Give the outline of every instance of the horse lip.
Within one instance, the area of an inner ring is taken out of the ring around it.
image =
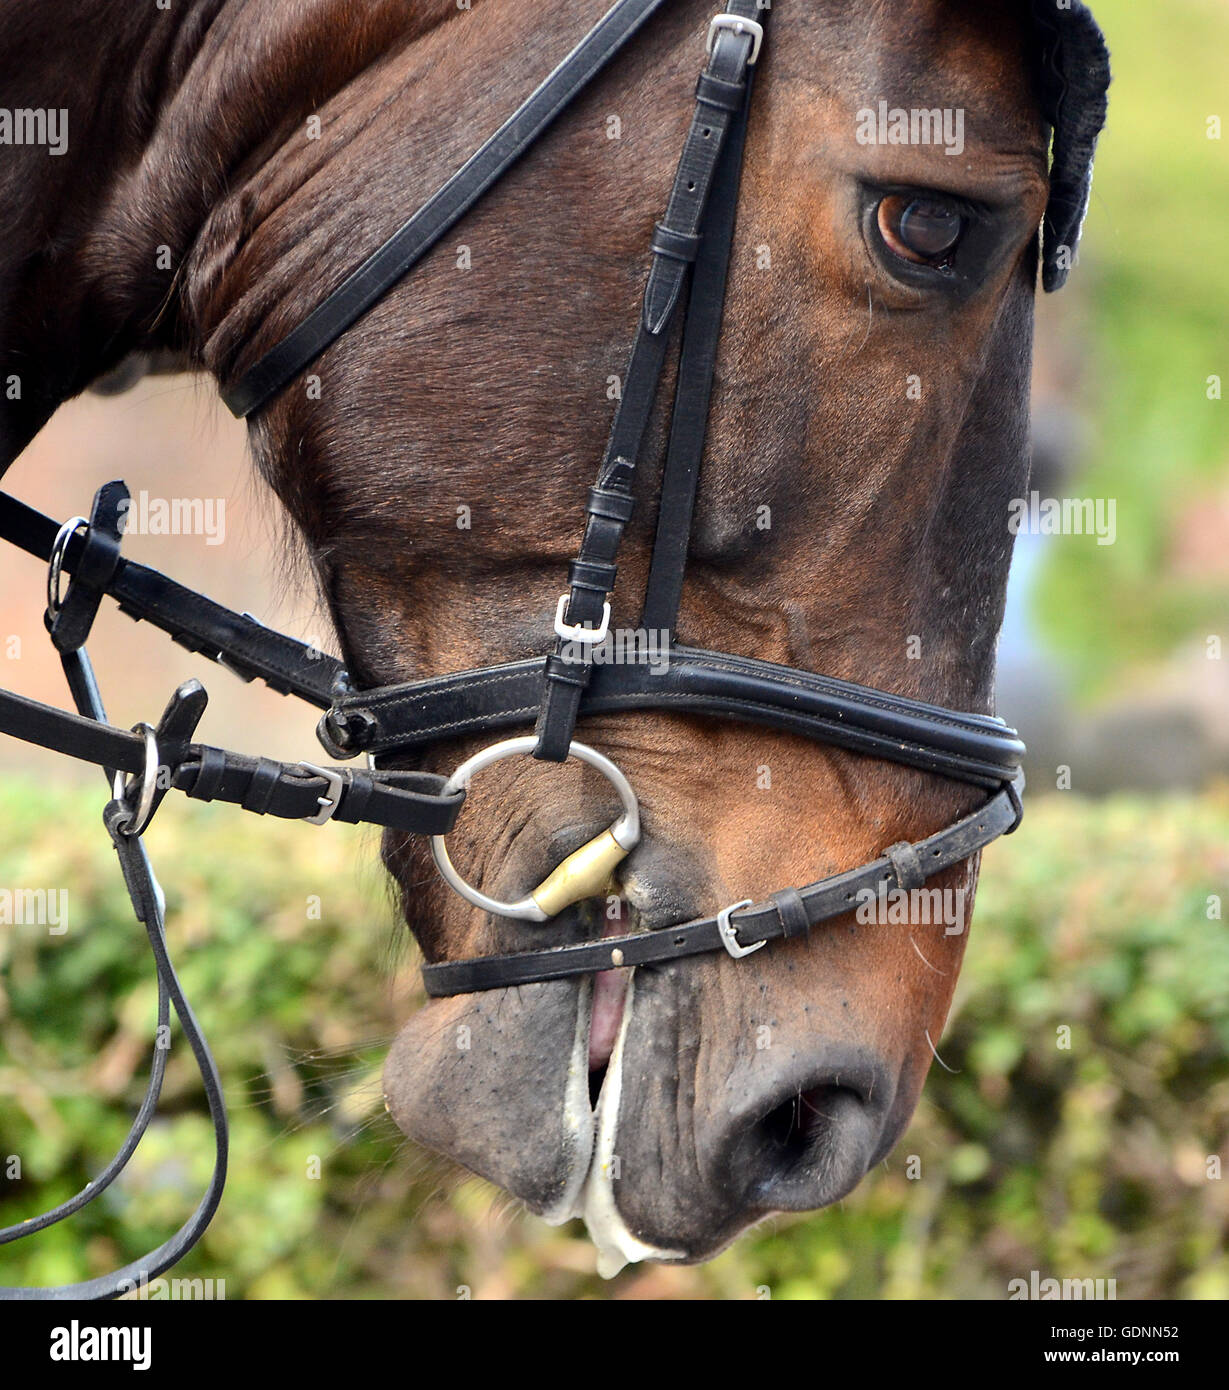
[[[579,991],[572,1052],[569,1064],[562,1119],[564,1132],[587,1137],[587,1141],[580,1144],[561,1195],[552,1205],[539,1211],[537,1215],[549,1225],[561,1225],[577,1216],[593,1159],[595,1128],[590,1103],[587,1069],[582,1065],[588,1045],[590,1005],[592,990],[588,980],[582,980]]]
[[[634,996],[634,972],[629,972],[626,994],[628,1005],[624,1010],[607,1074],[604,1079],[594,1116],[594,1144],[588,1171],[575,1213],[582,1218],[597,1252],[597,1269],[602,1278],[612,1278],[628,1263],[647,1259],[666,1260],[685,1259],[685,1252],[655,1246],[640,1239],[628,1227],[619,1209],[613,1181],[617,1176],[615,1147],[621,1101],[623,1048],[631,1019]]]

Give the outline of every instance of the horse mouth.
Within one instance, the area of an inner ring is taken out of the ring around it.
[[[593,978],[588,1031],[588,1058],[591,1100],[596,1104],[623,1020],[631,972],[625,968],[598,972]],[[609,902],[604,917],[601,937],[612,937],[630,934],[638,928],[635,910],[623,897]]]
[[[579,1187],[571,1202],[546,1218],[555,1225],[569,1218],[581,1218],[596,1250],[598,1274],[610,1279],[629,1263],[650,1259],[670,1261],[686,1258],[686,1252],[663,1248],[643,1241],[629,1229],[618,1208],[615,1184],[619,1177],[619,1161],[615,1153],[623,1085],[622,1054],[634,999],[634,971],[628,968],[595,973],[588,991],[588,1009],[582,1001],[578,1031],[587,1025],[590,1120],[592,1125],[592,1145]],[[601,937],[625,935],[636,931],[640,921],[634,907],[623,898],[608,901]]]

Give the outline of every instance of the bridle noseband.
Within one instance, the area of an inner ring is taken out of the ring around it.
[[[170,1267],[199,1239],[220,1200],[228,1159],[226,1115],[217,1070],[167,955],[161,894],[139,837],[170,789],[308,823],[365,822],[431,837],[434,860],[450,886],[487,912],[539,923],[602,891],[641,833],[635,792],[611,760],[573,738],[578,719],[590,714],[658,710],[742,720],[968,783],[990,793],[975,811],[918,843],[897,843],[861,867],[657,930],[524,952],[429,964],[422,971],[429,995],[445,996],[573,977],[620,967],[660,967],[692,955],[721,951],[737,961],[778,938],[803,939],[816,924],[848,912],[863,889],[911,888],[960,863],[1020,823],[1023,744],[1005,724],[789,667],[681,645],[675,635],[722,319],[753,76],[770,13],[755,0],[733,0],[709,24],[692,117],[662,220],[655,227],[640,322],[606,451],[587,501],[583,537],[555,614],[556,645],[547,656],[372,690],[354,690],[339,662],[120,555],[124,483],[100,488],[90,516],[57,524],[0,493],[0,535],[48,563],[48,624],[78,710],[76,716],[0,690],[0,731],[100,766],[114,789],[104,815],[137,917],[146,927],[158,972],[160,1033],[173,1004],[201,1072],[217,1137],[214,1175],[195,1213],[164,1246],[113,1274],[58,1289],[3,1289],[3,1297],[112,1297]],[[399,281],[523,154],[665,2],[620,0],[533,93],[439,191],[289,334],[222,394],[234,414],[248,417],[270,401]],[[158,724],[129,733],[108,724],[84,645],[104,594],[186,647],[324,709],[319,738],[333,757],[369,756],[366,770],[252,758],[191,741],[208,699],[196,680],[179,687]],[[623,805],[619,818],[515,903],[495,901],[466,883],[451,865],[444,840],[461,809],[468,777],[501,758],[526,754],[555,763],[575,755],[605,774]],[[638,658],[608,665],[594,659],[609,630],[617,554],[634,505],[634,484],[674,325],[681,319],[680,354],[654,543],[639,630],[669,634],[665,672]],[[122,1171],[155,1111],[166,1063],[162,1047],[154,1051],[146,1097],[119,1154],[82,1193],[32,1221],[0,1231],[0,1244],[56,1223],[97,1197]],[[534,732],[495,743],[464,762],[451,777],[380,769],[379,759],[448,739],[513,730],[534,723]]]

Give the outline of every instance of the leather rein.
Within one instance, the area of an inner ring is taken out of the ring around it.
[[[422,972],[429,995],[446,996],[577,976],[620,967],[658,967],[688,956],[723,951],[737,960],[778,938],[804,938],[814,925],[849,911],[862,890],[908,889],[963,861],[1020,823],[1023,743],[995,717],[963,713],[778,664],[680,645],[675,634],[724,305],[753,77],[769,15],[755,0],[732,0],[710,23],[692,118],[662,219],[654,230],[642,312],[604,458],[588,497],[583,536],[555,617],[556,646],[547,656],[367,691],[354,689],[339,661],[216,603],[120,553],[125,484],[115,481],[98,490],[90,516],[59,524],[0,493],[0,536],[49,565],[47,625],[66,672],[76,715],[0,690],[0,732],[103,767],[113,793],[103,814],[138,918],[147,930],[158,973],[160,1036],[173,1006],[201,1071],[217,1139],[214,1176],[195,1213],[169,1242],[113,1274],[56,1289],[1,1289],[0,1298],[114,1298],[173,1265],[201,1236],[220,1200],[227,1162],[227,1120],[217,1070],[167,954],[162,899],[140,837],[169,790],[315,824],[361,821],[430,837],[437,865],[455,890],[489,912],[539,922],[608,887],[612,870],[639,840],[636,794],[615,764],[573,737],[578,718],[593,714],[654,709],[742,720],[967,783],[989,794],[974,812],[918,842],[893,844],[868,864],[680,925],[538,950],[427,964]],[[400,280],[522,155],[666,0],[620,0],[442,188],[289,334],[222,394],[230,410],[243,418],[258,412]],[[108,723],[84,645],[104,595],[131,617],[157,626],[186,648],[321,708],[319,739],[334,758],[369,755],[365,769],[254,758],[191,741],[208,698],[197,680],[179,686],[158,724],[124,731]],[[451,865],[444,840],[462,808],[468,777],[501,758],[520,754],[558,763],[574,755],[605,772],[623,804],[621,816],[518,902],[497,903],[466,883]],[[669,634],[665,670],[651,674],[645,652],[615,664],[594,659],[609,633],[617,554],[634,504],[634,484],[673,329],[682,319],[678,368],[653,551],[639,629]],[[168,1054],[155,1047],[146,1095],[121,1152],[83,1192],[40,1217],[0,1231],[0,1244],[60,1221],[97,1197],[124,1168],[155,1110]],[[532,725],[535,732],[493,743],[447,777],[381,769],[379,759],[447,739]]]

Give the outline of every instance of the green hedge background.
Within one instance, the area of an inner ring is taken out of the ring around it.
[[[1009,1278],[1054,1274],[1116,1278],[1118,1297],[1229,1298],[1229,1179],[1209,1177],[1208,1161],[1229,1139],[1229,966],[1224,922],[1208,915],[1229,884],[1229,786],[1202,797],[1159,802],[1121,797],[1092,806],[1068,795],[1036,802],[1017,834],[987,850],[973,933],[952,1019],[938,1048],[949,1071],[934,1066],[913,1125],[895,1152],[848,1200],[820,1214],[772,1220],[703,1268],[633,1267],[608,1284],[593,1274],[593,1252],[579,1224],[550,1230],[486,1186],[406,1146],[381,1108],[379,1074],[383,1049],[416,986],[375,865],[375,846],[364,832],[264,822],[253,832],[237,812],[168,802],[148,836],[155,865],[174,866],[165,883],[176,962],[224,1073],[234,1130],[232,1177],[213,1227],[175,1274],[226,1279],[227,1297],[454,1297],[463,1285],[477,1297],[754,1297],[765,1286],[774,1298],[1005,1298]],[[98,821],[100,797],[15,783],[0,791],[7,841],[0,855],[0,883],[71,884],[67,934],[25,925],[1,934],[8,987],[0,996],[0,1155],[22,1155],[25,1183],[6,1183],[5,1220],[19,1220],[76,1191],[120,1143],[144,1077],[156,997],[143,930],[131,919],[113,853]],[[3,1283],[77,1280],[143,1254],[182,1221],[207,1181],[212,1141],[191,1059],[182,1045],[172,1052],[163,1113],[124,1179],[76,1219],[0,1252]],[[321,897],[321,920],[309,920],[305,884]],[[920,1177],[905,1177],[908,1156],[920,1159]]]

